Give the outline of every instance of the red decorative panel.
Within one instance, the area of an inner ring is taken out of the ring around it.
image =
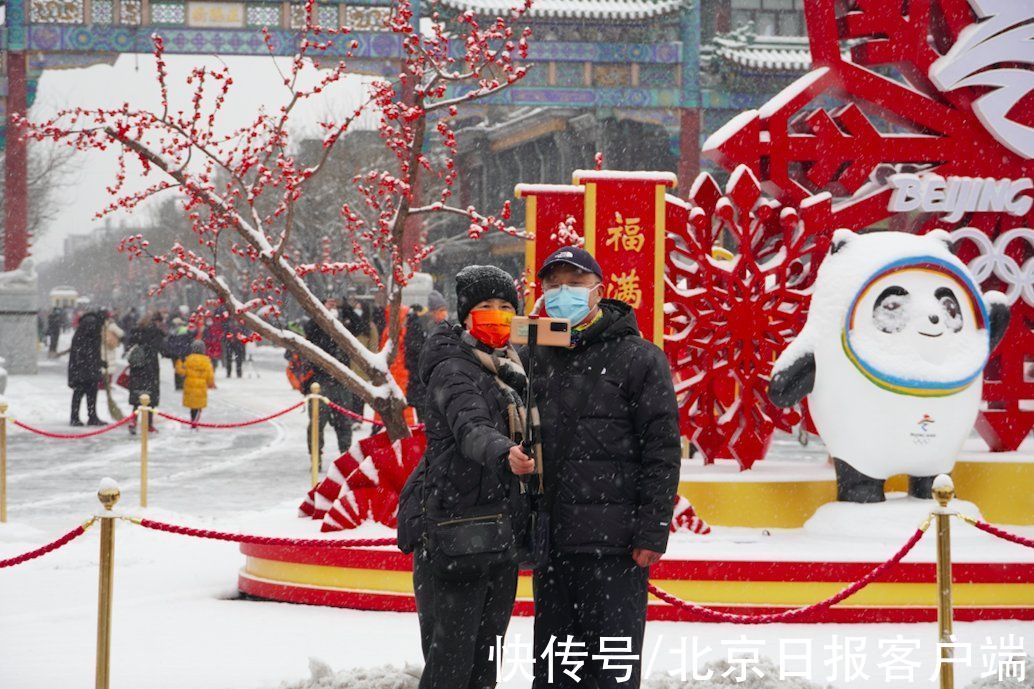
[[[1029,239],[999,243],[1010,230],[1034,226],[1029,180],[1034,174],[1034,98],[1030,90],[1029,23],[1034,16],[1029,2],[987,4],[980,14],[968,0],[853,0],[814,0],[804,4],[814,68],[759,109],[739,114],[705,143],[704,154],[731,170],[745,164],[780,202],[797,205],[824,191],[836,197],[829,223],[818,230],[830,233],[839,226],[858,230],[890,218],[890,228],[923,233],[934,228],[976,228],[987,240],[959,237],[964,258],[975,259],[991,250],[1007,258],[993,274],[974,269],[983,289],[1004,289],[1012,300],[1012,326],[986,368],[984,397],[990,407],[980,415],[977,428],[994,451],[1015,450],[1034,427],[1029,401],[1034,399],[1034,381],[1026,380],[1034,321],[1034,246]],[[911,195],[895,192],[892,175],[915,174],[919,180],[939,180],[942,186],[917,187]],[[1003,198],[978,177],[1017,183]],[[965,183],[986,184],[983,192],[960,191]]]

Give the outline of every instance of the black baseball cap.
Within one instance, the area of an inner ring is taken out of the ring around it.
[[[603,280],[603,274],[600,265],[588,251],[579,247],[571,246],[560,248],[546,258],[537,274],[540,279],[550,268],[558,264],[566,264],[571,265],[585,272],[594,274]]]

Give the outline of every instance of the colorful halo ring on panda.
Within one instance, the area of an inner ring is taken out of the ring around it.
[[[844,354],[863,376],[882,389],[898,394],[922,397],[941,397],[956,394],[966,388],[982,375],[990,350],[987,308],[978,288],[959,266],[934,256],[917,256],[893,261],[873,273],[863,284],[847,310],[841,337]],[[920,310],[903,308],[913,301],[921,301],[940,310],[940,314],[927,314],[931,333],[917,328],[907,329],[919,316],[907,312]],[[928,342],[922,347],[910,347],[908,341],[918,337],[944,338],[945,345],[937,347]],[[914,356],[917,350],[940,355],[928,360]],[[889,334],[900,334],[901,338],[881,337]],[[951,368],[951,375],[944,376],[945,368]]]

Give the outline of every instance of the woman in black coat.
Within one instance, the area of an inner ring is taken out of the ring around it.
[[[83,426],[79,416],[80,403],[85,397],[88,416],[87,425],[100,426],[105,424],[97,415],[96,404],[98,389],[102,379],[101,337],[105,318],[100,312],[91,311],[81,316],[78,326],[73,336],[69,353],[68,376],[68,385],[73,390],[70,422],[72,426]]]
[[[129,401],[135,411],[141,405],[140,396],[146,392],[150,397],[150,407],[158,407],[160,402],[160,376],[159,357],[164,355],[164,334],[159,326],[160,316],[152,314],[143,318],[131,331],[127,339],[127,359],[129,363]],[[152,417],[151,433],[155,431]]]
[[[420,376],[428,391],[425,420],[428,442],[425,456],[403,494],[399,513],[423,512],[424,536],[414,550],[414,585],[425,663],[419,689],[487,689],[496,686],[495,664],[489,652],[505,633],[514,604],[517,580],[516,550],[526,531],[527,513],[517,474],[530,474],[535,466],[516,441],[524,411],[521,399],[527,382],[519,359],[508,344],[510,320],[517,310],[518,298],[513,279],[499,268],[472,265],[457,275],[459,325],[442,324],[427,338],[420,364]]]

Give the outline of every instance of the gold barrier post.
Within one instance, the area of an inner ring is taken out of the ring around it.
[[[120,492],[116,484],[109,479],[104,479],[98,492],[98,498],[104,507],[105,513],[101,520],[97,639],[96,674],[95,689],[108,689],[110,682],[111,614],[112,609],[114,538],[115,517],[110,512],[119,499]]]
[[[311,477],[312,486],[315,487],[319,480],[319,462],[320,458],[319,435],[319,425],[320,403],[321,387],[319,383],[313,382],[310,387],[310,443]]]
[[[938,630],[940,646],[940,659],[939,672],[941,689],[954,689],[954,669],[952,648],[947,645],[953,643],[952,636],[953,630],[951,551],[950,546],[950,514],[946,509],[954,494],[954,486],[949,476],[941,474],[935,480],[932,493],[941,508],[936,512],[937,540],[937,563],[936,567],[938,598]]]
[[[7,439],[6,428],[8,404],[5,402],[0,402],[0,523],[6,523],[7,519],[6,484],[6,471]]]
[[[150,406],[151,399],[149,393],[142,393],[139,398],[140,404],[138,410],[138,426],[140,430],[140,457],[141,461],[140,470],[141,474],[140,499],[140,507],[147,508],[148,492],[148,447],[150,420]]]

